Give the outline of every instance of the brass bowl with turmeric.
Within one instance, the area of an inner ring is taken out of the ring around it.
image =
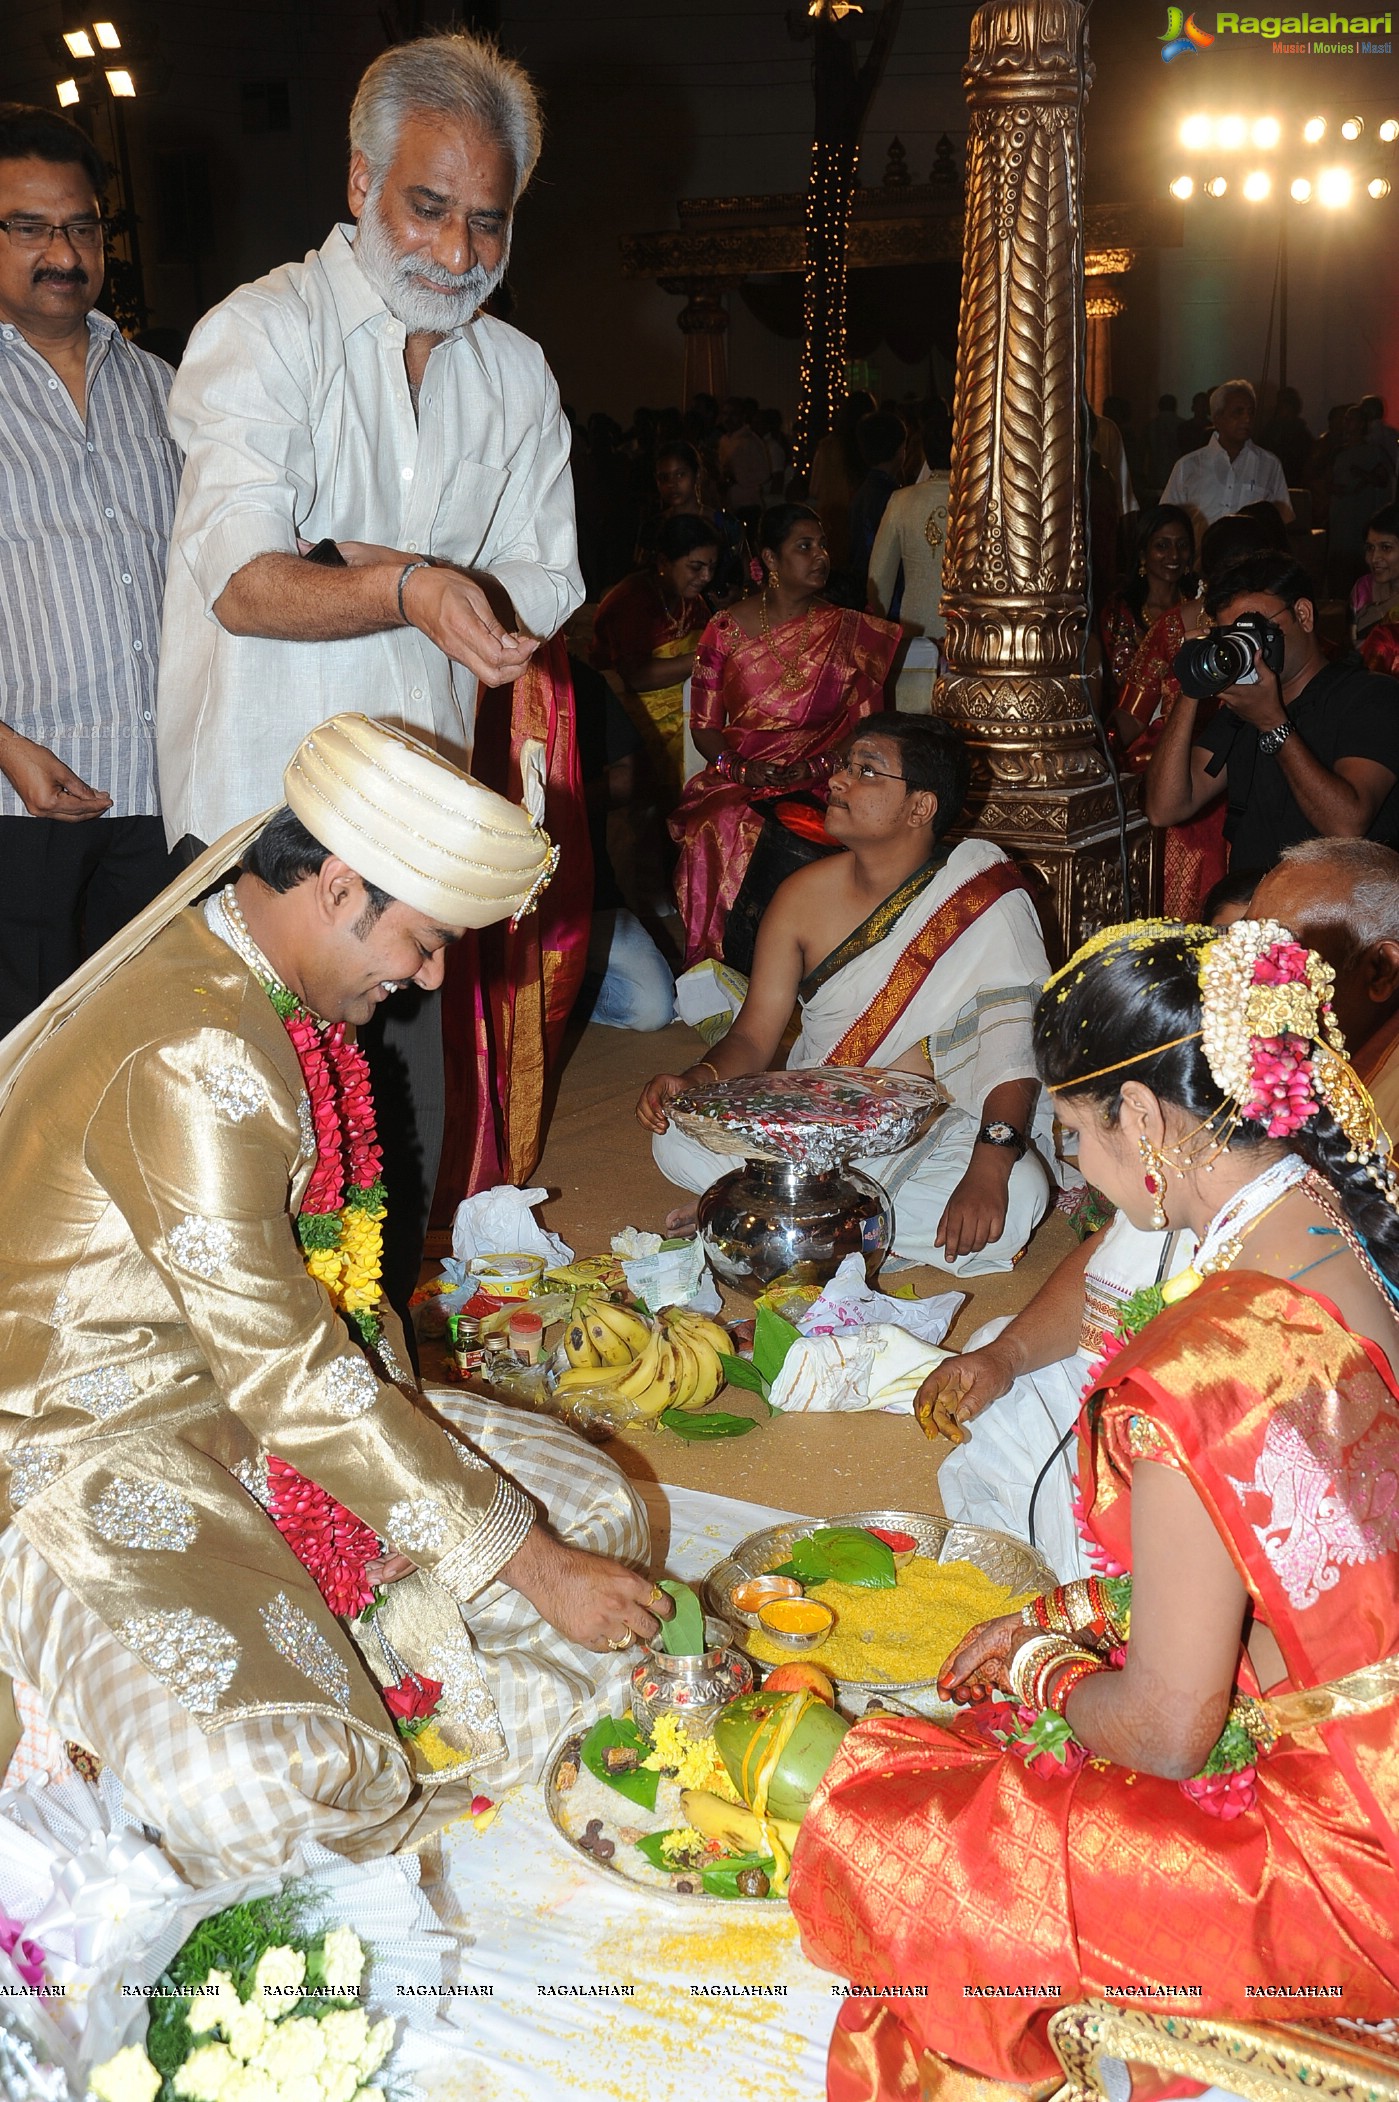
[[[803,1652],[814,1648],[830,1635],[837,1617],[832,1607],[825,1603],[809,1597],[775,1599],[760,1608],[757,1617],[762,1632],[774,1643],[791,1652]]]

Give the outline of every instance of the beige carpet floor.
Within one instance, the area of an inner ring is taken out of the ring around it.
[[[689,1444],[665,1429],[627,1431],[605,1447],[633,1480],[656,1480],[818,1514],[882,1507],[940,1511],[936,1473],[947,1446],[927,1442],[910,1417],[859,1414],[773,1417],[745,1437],[711,1444]],[[590,1024],[573,1040],[542,1160],[533,1181],[552,1193],[539,1215],[581,1255],[606,1252],[612,1234],[629,1225],[659,1231],[669,1210],[682,1201],[652,1161],[650,1138],[635,1119],[634,1107],[643,1085],[655,1072],[680,1070],[704,1053],[700,1039],[682,1023],[651,1036]],[[966,1282],[929,1267],[900,1273],[922,1294],[954,1288],[969,1293],[950,1334],[954,1344],[986,1319],[1018,1310],[1075,1242],[1063,1217],[1050,1213],[1012,1274]],[[758,1416],[761,1405],[730,1388],[721,1401],[726,1410]],[[729,1292],[724,1311],[735,1320],[752,1313],[751,1303]]]

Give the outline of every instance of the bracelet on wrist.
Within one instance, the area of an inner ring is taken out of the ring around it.
[[[397,610],[401,624],[406,625],[412,624],[404,603],[404,591],[407,580],[414,572],[432,567],[432,563],[425,559],[417,559],[404,566],[400,573],[397,584],[396,596]]]
[[[721,1077],[712,1061],[705,1059],[693,1063],[686,1071],[693,1072],[699,1072],[707,1069],[712,1076],[715,1083],[719,1082]]]
[[[1077,1656],[1048,1667],[1046,1673],[1047,1684],[1041,1699],[1041,1706],[1065,1718],[1067,1699],[1073,1690],[1087,1678],[1096,1675],[1108,1668],[1104,1661],[1081,1651]]]

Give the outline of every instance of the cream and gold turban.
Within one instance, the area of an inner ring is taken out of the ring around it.
[[[337,714],[305,737],[284,771],[287,804],[313,837],[369,882],[448,928],[477,929],[528,913],[553,874],[559,855],[534,815],[471,778],[411,735],[360,714]],[[528,796],[542,809],[542,794],[526,766]]]
[[[526,807],[517,806],[469,777],[412,737],[358,714],[343,714],[320,726],[300,744],[283,778],[288,804],[313,836],[368,881],[453,929],[483,927],[529,912],[557,866],[558,853],[541,827],[544,805],[543,746],[528,740],[520,753]],[[268,810],[239,823],[206,849],[157,897],[0,1041],[0,1108],[29,1058],[92,992],[230,870],[275,812]]]

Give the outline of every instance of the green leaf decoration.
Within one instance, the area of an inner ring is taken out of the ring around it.
[[[766,1401],[769,1383],[750,1361],[735,1355],[718,1352],[728,1385],[761,1395]]]
[[[755,1419],[730,1413],[709,1411],[697,1413],[669,1409],[663,1412],[659,1420],[687,1442],[700,1442],[739,1437],[747,1434],[757,1427]]]
[[[753,1354],[753,1364],[769,1385],[774,1380],[793,1344],[801,1340],[800,1333],[792,1323],[769,1307],[760,1305],[756,1314]]]
[[[670,1619],[661,1621],[663,1647],[668,1654],[690,1656],[702,1654],[706,1646],[704,1636],[704,1615],[699,1599],[689,1585],[679,1580],[661,1579],[658,1587],[673,1599],[675,1610]]]
[[[620,1794],[649,1811],[654,1811],[660,1778],[658,1770],[639,1767],[635,1771],[614,1775],[607,1771],[603,1758],[607,1751],[618,1747],[633,1750],[643,1759],[650,1751],[649,1743],[641,1735],[631,1717],[619,1718],[604,1716],[593,1725],[583,1740],[580,1755],[590,1773]]]
[[[748,1868],[762,1869],[771,1879],[776,1871],[773,1857],[757,1853],[748,1853],[743,1855],[724,1857],[701,1871],[701,1884],[704,1891],[710,1895],[723,1898],[736,1899],[742,1896],[737,1887],[737,1875]],[[775,1895],[769,1890],[769,1898]]]
[[[894,1557],[887,1545],[862,1529],[846,1527],[823,1527],[793,1542],[791,1557],[793,1573],[806,1585],[832,1580],[863,1588],[894,1588],[896,1581]]]

